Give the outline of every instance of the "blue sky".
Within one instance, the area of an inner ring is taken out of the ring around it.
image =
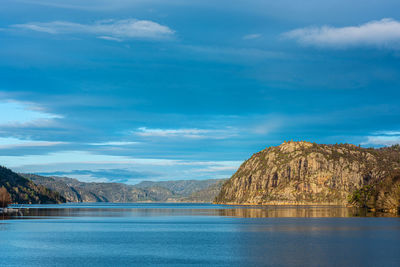
[[[400,3],[396,1],[323,1],[319,0],[295,1],[194,1],[172,0],[168,1],[44,0],[3,0],[0,10],[0,164],[21,172],[70,176],[86,181],[137,183],[142,180],[200,179],[229,177],[245,159],[265,147],[279,144],[286,140],[304,140],[321,143],[351,143],[377,147],[400,143]]]

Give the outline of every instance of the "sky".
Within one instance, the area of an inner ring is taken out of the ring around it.
[[[368,147],[389,146],[400,142],[400,2],[396,0],[334,0],[275,1],[143,0],[132,1],[124,0],[2,0],[0,11],[0,164],[19,172],[73,177],[86,182],[119,182],[134,184],[144,180],[208,179],[230,177],[245,159],[266,147],[278,145],[288,140],[324,143],[351,143]]]

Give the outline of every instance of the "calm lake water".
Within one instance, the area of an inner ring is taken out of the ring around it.
[[[352,209],[328,207],[244,207],[203,204],[103,204],[25,205],[22,211],[25,216],[0,220],[0,266],[196,266],[400,266],[400,217],[377,217]]]

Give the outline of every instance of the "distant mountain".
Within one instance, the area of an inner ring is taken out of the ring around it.
[[[187,197],[196,192],[207,189],[209,187],[222,180],[212,179],[206,180],[187,180],[165,181],[161,181],[157,182],[151,181],[144,181],[134,186],[143,189],[154,187],[155,186],[169,189],[170,191],[179,196],[183,197]]]
[[[25,204],[48,204],[63,203],[67,200],[57,192],[50,190],[44,186],[40,185],[37,185],[31,181],[14,172],[9,169],[0,166],[0,187],[5,187],[9,194],[11,195],[12,203]]]
[[[219,180],[216,182],[210,185],[206,188],[193,192],[190,196],[182,198],[181,201],[186,202],[212,202],[219,193],[221,190],[222,186],[226,180],[227,179],[222,179],[224,180]]]
[[[118,183],[89,183],[81,182],[75,179],[64,177],[49,177],[30,174],[20,174],[34,182],[34,183],[39,184],[58,192],[67,199],[68,202],[128,202],[151,201],[166,201],[167,197],[174,194],[165,188],[153,188],[150,190],[145,190],[129,185]]]
[[[225,182],[215,202],[228,204],[303,205],[314,204],[321,205],[353,205],[385,211],[397,211],[400,207],[400,145],[380,149],[364,148],[349,144],[328,145],[305,142],[285,142],[279,146],[267,148],[255,154],[249,159],[244,162],[233,176]]]
[[[174,181],[152,182],[145,182],[135,185],[129,185],[118,183],[89,183],[81,182],[75,179],[64,177],[49,177],[32,174],[20,174],[24,177],[31,180],[35,183],[51,189],[58,192],[69,202],[142,202],[146,201],[153,202],[172,202],[191,201],[191,195],[203,191],[205,191],[192,200],[195,202],[211,202],[218,193],[215,189],[215,184],[220,183],[221,180],[186,180]]]

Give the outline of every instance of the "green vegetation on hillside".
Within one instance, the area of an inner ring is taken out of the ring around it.
[[[41,185],[37,185],[31,181],[8,169],[0,166],[0,187],[4,187],[11,196],[12,203],[25,204],[45,204],[64,203],[66,200],[57,192],[55,192]]]
[[[349,202],[354,205],[359,207],[373,209],[378,211],[387,212],[396,212],[400,213],[400,170],[396,170],[388,176],[374,184],[371,184],[354,191],[349,197]]]

